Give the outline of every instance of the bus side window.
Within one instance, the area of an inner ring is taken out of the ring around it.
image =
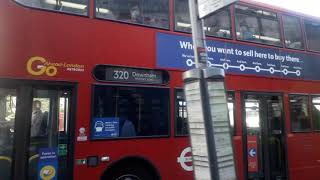
[[[302,35],[302,29],[301,31],[300,21],[298,18],[287,16],[283,16],[283,24],[285,43],[286,47],[296,49],[303,49],[304,47]]]
[[[94,85],[93,106],[93,115],[91,124],[93,131],[91,135],[92,139],[106,139],[111,138],[134,137],[159,136],[167,136],[169,133],[169,89],[163,88],[136,87],[116,86],[112,86]],[[98,122],[99,120],[99,129],[97,128]]]
[[[212,15],[211,15],[205,19],[204,24],[206,32],[206,35],[211,36],[225,38],[231,38],[231,18],[228,6],[227,8],[224,9],[219,11],[218,11]]]
[[[240,5],[236,5],[235,8],[236,34],[238,40],[242,40],[261,43],[272,45],[281,46],[280,39],[280,34],[278,18],[276,13],[262,9],[259,9]]]
[[[308,101],[308,96],[304,95],[289,95],[290,106],[291,124],[291,128],[293,132],[301,132],[310,131],[311,129],[311,122],[309,114]]]
[[[316,131],[320,131],[320,97],[313,97],[312,100],[312,117],[314,125],[314,130]]]
[[[175,94],[175,135],[178,136],[185,136],[189,134],[187,116],[187,110],[185,98],[183,90],[176,90]],[[234,127],[235,123],[234,116],[235,111],[234,104],[234,93],[232,92],[227,92],[227,104],[229,116],[230,126],[230,131],[233,136],[234,134],[235,129]]]
[[[184,95],[183,90],[176,90],[175,101],[175,115],[176,135],[179,136],[187,135],[189,134],[188,129],[187,114],[187,110],[186,103]]]
[[[87,15],[88,11],[88,8],[89,0],[76,0],[78,1],[70,0],[14,0],[17,2],[26,6],[30,7],[43,9],[70,13],[80,15]]]
[[[211,36],[225,38],[231,38],[231,18],[229,10],[229,6],[225,8],[216,12],[209,16],[204,19],[204,27],[206,35]],[[184,0],[175,0],[174,3],[175,29],[177,31],[187,32],[191,32],[191,28],[189,10],[188,1]]]
[[[145,25],[155,27],[169,29],[169,0],[148,0],[144,1],[134,0],[123,0],[119,1],[109,0],[96,0],[96,7],[95,9],[97,18],[101,18],[115,20],[127,22],[129,23]]]
[[[307,39],[308,49],[314,51],[320,51],[320,24],[319,22],[305,21],[305,27],[306,35]]]

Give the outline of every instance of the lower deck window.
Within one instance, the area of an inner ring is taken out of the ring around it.
[[[308,105],[308,96],[302,95],[290,95],[289,98],[290,99],[291,125],[292,131],[298,132],[302,131],[302,132],[311,130],[311,122],[309,114]]]
[[[97,85],[93,87],[93,115],[91,123],[92,133],[92,139],[102,139],[109,138],[128,137],[157,136],[169,135],[169,89],[163,88],[138,87],[120,86],[115,86]]]
[[[320,97],[313,97],[312,100],[312,117],[314,125],[314,130],[319,131],[320,131]]]
[[[186,102],[183,90],[176,90],[175,105],[175,132],[176,136],[186,136],[189,134],[188,129],[187,115],[187,111]],[[233,92],[229,92],[225,95],[227,95],[227,104],[229,117],[230,125],[230,131],[233,136],[235,132],[234,125],[234,115],[235,111],[234,104],[234,94]]]

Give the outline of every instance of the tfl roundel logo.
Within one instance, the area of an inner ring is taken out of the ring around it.
[[[192,171],[193,169],[192,162],[191,147],[188,147],[186,148],[181,152],[180,157],[177,158],[177,162],[180,163],[181,167],[186,171]]]
[[[255,148],[251,148],[250,150],[249,148],[249,156],[251,157],[255,157],[256,155],[256,149]]]

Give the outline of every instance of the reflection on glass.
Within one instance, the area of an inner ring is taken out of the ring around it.
[[[87,12],[88,0],[14,0],[24,5],[31,7],[45,9],[57,11],[64,12],[81,15],[87,15]]]
[[[313,97],[312,100],[312,116],[314,124],[314,129],[316,130],[320,130],[320,97]]]
[[[287,16],[283,16],[283,24],[285,40],[286,47],[296,49],[302,49],[303,47],[302,37],[302,33],[300,24],[300,20],[298,18],[294,17]]]
[[[246,100],[245,104],[246,116],[246,124],[247,128],[259,128],[260,126],[260,120],[259,105],[259,101],[257,100],[249,100],[251,101]]]
[[[14,128],[16,109],[16,91],[12,89],[6,89],[0,88],[0,172],[1,180],[10,180],[12,162],[13,142],[14,132]]]
[[[259,172],[262,168],[261,164],[262,150],[261,138],[262,138],[261,134],[260,121],[260,109],[262,105],[259,103],[261,103],[260,98],[259,96],[251,95],[246,95],[246,96],[244,100],[244,105],[245,115],[247,139],[246,146],[247,144],[247,153],[246,151],[248,158],[252,157],[249,154],[252,149],[255,149],[257,160],[253,162],[248,160],[248,173],[250,176],[253,171],[254,173]]]
[[[309,131],[311,128],[311,124],[308,107],[308,96],[302,95],[291,95],[289,96],[290,104],[290,111],[291,123],[292,131]]]
[[[188,135],[187,112],[186,102],[185,99],[184,94],[182,90],[177,90],[176,95],[176,103],[177,101],[176,107],[176,111],[179,111],[177,112],[176,113],[176,135]]]
[[[95,138],[107,138],[128,137],[155,136],[168,135],[169,131],[169,93],[168,89],[158,88],[114,86],[94,86],[94,99],[92,123],[92,127],[96,128],[95,134],[92,136]],[[108,134],[103,132],[97,126],[100,122],[107,124],[110,130]]]
[[[229,116],[230,128],[231,135],[234,135],[235,131],[235,120],[234,115],[235,111],[234,104],[234,93],[232,92],[227,92],[227,104],[228,112]]]
[[[282,128],[283,130],[281,123],[283,122],[282,115],[282,109],[281,98],[278,96],[272,96],[271,99],[267,99],[267,105],[266,109],[267,121],[268,123],[266,124],[268,131],[267,136],[268,134],[268,143],[267,141],[269,152],[269,158],[271,173],[272,171],[271,179],[277,179],[277,177],[281,177],[283,175],[284,163],[284,152],[282,138]]]
[[[183,91],[181,90],[177,90],[176,95],[176,100],[175,98],[176,106],[176,135],[188,135],[188,131],[187,112],[186,103]],[[230,131],[233,136],[234,133],[234,120],[235,122],[234,115],[235,111],[234,106],[234,93],[230,92],[228,92],[227,95],[227,104],[229,117],[230,125],[231,130]]]
[[[100,18],[123,21],[136,24],[140,24],[154,27],[165,28],[169,28],[169,0],[123,0],[119,1],[109,0],[96,0],[96,16]]]
[[[231,23],[229,10],[227,7],[226,9],[216,12],[212,15],[209,16],[204,19],[204,28],[206,35],[218,37],[229,38],[231,38]],[[186,0],[175,0],[174,12],[175,18],[175,30],[180,31],[187,32],[191,32],[191,28],[189,10],[188,1]]]
[[[281,103],[279,103],[279,100],[268,100],[268,109],[267,107],[268,115],[268,119],[270,127],[269,130],[270,128],[271,133],[281,133],[281,128],[282,114]]]
[[[236,17],[236,21],[237,37],[239,39],[251,41],[258,41],[259,43],[259,28],[258,19],[257,17],[253,17],[246,15],[242,14],[238,14]]]
[[[311,50],[318,51],[320,51],[320,23],[318,22],[305,21],[305,28],[307,39],[308,48]]]
[[[236,23],[236,29],[237,39],[267,44],[274,45],[280,45],[280,37],[279,24],[276,13],[275,13],[261,9],[253,8],[240,5],[236,5],[236,13],[235,17]]]
[[[68,120],[69,98],[67,97],[61,97],[59,100],[60,103],[59,108],[59,132],[66,132],[68,128]]]
[[[233,102],[229,102],[227,103],[229,116],[230,124],[231,127],[234,127],[234,106]]]
[[[39,159],[39,153],[43,148],[50,149],[47,151],[55,151],[57,154],[57,159],[55,159],[59,165],[57,175],[58,179],[64,179],[66,175],[66,171],[67,163],[66,159],[68,143],[66,131],[67,118],[69,113],[68,98],[69,92],[65,91],[51,90],[34,90],[32,109],[31,125],[30,134],[29,156],[28,177],[29,180],[34,180],[38,178],[38,167],[40,162]]]

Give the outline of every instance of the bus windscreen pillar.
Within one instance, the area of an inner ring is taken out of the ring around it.
[[[224,84],[224,69],[212,68],[201,69],[197,68],[185,72],[183,75],[184,83],[184,88],[187,105],[188,121],[193,160],[194,174],[196,180],[236,180],[235,166],[233,150],[233,146],[231,138],[230,125],[228,114],[226,92]]]

